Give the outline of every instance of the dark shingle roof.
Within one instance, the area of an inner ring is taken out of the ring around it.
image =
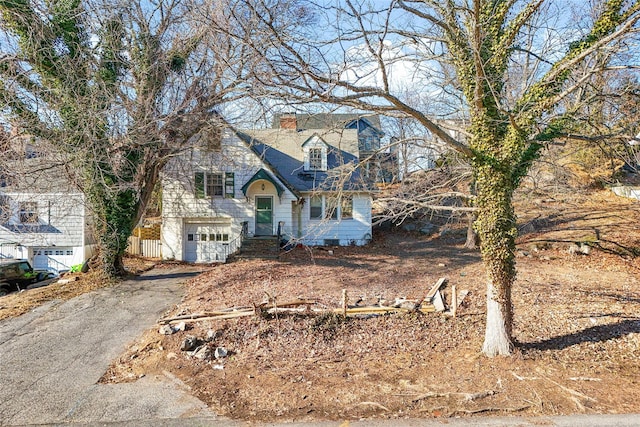
[[[257,154],[278,178],[295,194],[317,190],[336,190],[339,186],[342,190],[353,191],[367,191],[371,189],[363,180],[360,173],[360,169],[356,167],[358,160],[356,156],[330,146],[327,155],[327,171],[305,171],[303,162],[288,155],[272,147],[245,133],[237,131],[238,137],[248,145],[253,152]]]
[[[295,114],[297,122],[297,130],[310,129],[344,129],[347,125],[355,120],[364,119],[370,124],[378,130],[381,130],[380,116],[376,114],[344,114],[322,113],[314,114]],[[272,123],[272,128],[276,128],[280,127],[280,119],[284,114],[275,114]]]

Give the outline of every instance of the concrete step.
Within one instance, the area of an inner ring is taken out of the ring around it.
[[[243,239],[242,245],[238,253],[234,257],[238,259],[277,259],[279,255],[278,237],[272,236],[261,236],[259,237],[247,237]]]

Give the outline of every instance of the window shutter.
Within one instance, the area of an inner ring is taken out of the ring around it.
[[[196,172],[195,175],[195,197],[198,198],[205,198],[205,176],[204,172]]]
[[[225,198],[234,198],[235,194],[234,181],[234,173],[232,172],[226,172],[225,175]]]

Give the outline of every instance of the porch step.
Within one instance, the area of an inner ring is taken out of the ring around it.
[[[277,259],[279,255],[279,248],[277,236],[261,236],[259,237],[246,237],[243,239],[241,247],[239,251],[235,256],[236,259]]]

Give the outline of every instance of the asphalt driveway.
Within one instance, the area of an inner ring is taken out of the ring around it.
[[[112,360],[119,356],[143,331],[153,326],[162,314],[180,301],[183,293],[181,283],[200,271],[192,266],[179,268],[152,270],[140,277],[115,286],[88,293],[65,302],[53,301],[17,318],[0,321],[0,425],[49,424],[83,422],[94,423],[193,417],[215,420],[216,416],[208,410],[205,404],[189,394],[184,384],[170,376],[145,377],[133,383],[121,384],[96,384]]]

